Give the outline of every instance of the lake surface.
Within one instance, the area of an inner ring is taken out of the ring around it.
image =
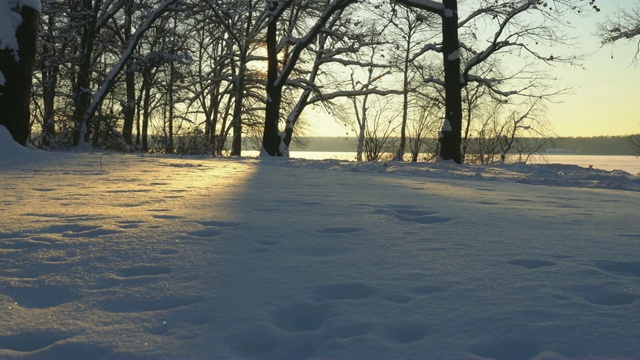
[[[587,168],[591,167],[610,171],[617,170],[622,170],[632,174],[640,174],[640,157],[636,156],[604,155],[586,155],[546,154],[531,157],[528,162],[532,164],[556,164],[577,165]],[[291,157],[294,158],[316,160],[326,160],[326,159],[355,161],[356,157],[356,152],[324,152],[302,151],[291,151]],[[248,156],[257,156],[259,151],[243,151],[243,155]]]

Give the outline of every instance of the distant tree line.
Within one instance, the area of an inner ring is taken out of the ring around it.
[[[357,138],[358,160],[375,160],[388,151],[398,160],[417,160],[417,154],[431,152],[443,159],[466,162],[504,161],[509,153],[540,150],[542,144],[522,142],[548,133],[544,119],[545,103],[563,90],[554,88],[539,67],[555,63],[578,63],[581,58],[558,53],[556,48],[567,45],[565,16],[598,8],[593,1],[555,0],[552,5],[530,0],[482,0],[458,4],[455,0],[432,1],[334,0],[62,0],[43,2],[35,56],[34,79],[30,104],[30,143],[46,149],[89,146],[117,150],[241,155],[243,138],[254,138],[263,155],[284,156],[315,113],[322,112],[352,127]]]

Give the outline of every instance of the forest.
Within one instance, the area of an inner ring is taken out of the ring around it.
[[[586,16],[600,10],[594,1],[442,1],[325,0],[321,1],[193,0],[67,0],[42,2],[32,65],[32,85],[28,100],[28,124],[22,127],[24,141],[42,149],[93,148],[132,152],[191,153],[240,156],[246,139],[254,139],[264,155],[287,156],[299,137],[315,135],[306,131],[311,121],[339,121],[354,131],[358,160],[376,160],[381,153],[392,152],[395,159],[417,161],[417,154],[427,152],[458,162],[503,162],[511,153],[540,152],[552,132],[545,117],[545,106],[566,91],[540,70],[551,64],[579,64],[582,56],[550,52],[561,45],[570,49],[566,32],[568,15]],[[35,1],[4,1],[15,5],[12,12],[24,14]],[[26,115],[9,116],[5,111],[0,123],[9,124]],[[3,101],[12,104],[8,72]],[[3,57],[11,58],[12,48],[4,44]]]

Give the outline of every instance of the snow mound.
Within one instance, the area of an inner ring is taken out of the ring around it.
[[[31,152],[30,151],[17,143],[13,138],[9,131],[4,125],[0,125],[0,158],[9,158],[17,156],[25,155]]]
[[[592,168],[586,168],[575,165],[551,164],[515,164],[493,165],[480,165],[456,164],[452,162],[418,163],[390,162],[367,162],[363,163],[335,160],[290,160],[288,166],[312,168],[333,171],[365,173],[376,173],[393,174],[407,176],[422,176],[453,179],[474,179],[490,181],[502,181],[538,185],[570,187],[640,191],[640,176],[619,170],[610,171]]]
[[[6,126],[0,125],[0,168],[7,168],[12,164],[18,165],[37,164],[50,160],[53,155],[47,152],[29,149],[22,146],[15,141]]]

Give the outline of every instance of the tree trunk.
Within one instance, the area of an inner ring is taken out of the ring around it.
[[[399,161],[404,161],[404,156],[406,144],[406,130],[408,119],[409,93],[409,68],[410,56],[409,52],[411,45],[410,40],[408,38],[406,46],[404,62],[403,85],[403,101],[402,118],[401,131],[398,150],[395,155],[394,160]]]
[[[444,0],[445,11],[442,17],[443,47],[442,47],[444,60],[445,80],[445,118],[439,140],[440,146],[440,158],[444,160],[452,160],[458,163],[462,163],[461,152],[462,108],[460,61],[458,34],[458,23],[457,0]]]
[[[0,125],[4,125],[8,129],[15,141],[24,146],[27,142],[30,132],[30,114],[29,109],[34,61],[36,52],[36,39],[38,31],[40,12],[30,7],[24,5],[21,10],[22,22],[18,27],[15,34],[19,49],[16,54],[13,49],[4,49],[0,51],[0,70],[4,77],[5,82],[0,87]]]
[[[58,82],[58,77],[60,66],[56,57],[57,56],[53,38],[44,30],[43,40],[44,44],[42,47],[42,66],[41,70],[42,82],[43,121],[42,128],[42,143],[45,148],[56,147],[55,110],[56,93]],[[47,26],[50,32],[54,29],[56,20],[54,16],[48,16],[48,21]]]
[[[246,55],[246,50],[242,48],[240,56],[237,72],[235,75],[234,104],[233,115],[231,126],[233,131],[232,136],[232,143],[231,156],[241,156],[242,148],[242,107],[244,99],[245,88],[246,62],[247,62]]]
[[[263,134],[263,145],[261,155],[278,156],[283,156],[280,150],[280,145],[281,139],[279,133],[278,125],[280,114],[280,110],[282,95],[282,84],[277,84],[279,74],[278,55],[277,44],[278,46],[277,31],[277,17],[273,16],[270,20],[268,25],[266,39],[268,70],[266,88],[267,96],[265,114],[265,124]],[[269,1],[269,11],[274,12],[277,8],[277,2]]]
[[[280,156],[284,156],[280,149],[281,139],[279,132],[278,125],[280,114],[280,110],[282,94],[282,89],[280,88],[272,87],[271,89],[267,89],[268,98],[267,99],[265,114],[265,124],[263,136],[263,150],[266,154],[261,155]]]
[[[166,114],[167,114],[165,126],[166,137],[165,140],[165,153],[171,154],[175,152],[174,145],[174,105],[175,99],[174,92],[175,70],[175,62],[171,61],[169,65],[169,78],[167,90],[167,109]],[[172,48],[172,53],[174,50]]]
[[[88,123],[83,120],[85,112],[89,107],[92,101],[91,84],[91,70],[94,41],[96,34],[97,12],[101,5],[101,1],[96,2],[95,9],[91,0],[83,0],[82,10],[90,17],[83,26],[81,41],[81,47],[79,56],[80,62],[77,71],[77,76],[74,88],[74,111],[72,117],[75,124],[73,139],[75,146],[83,144],[89,140],[89,134]]]
[[[135,103],[136,99],[135,82],[135,75],[131,65],[129,65],[126,71],[125,76],[126,98],[126,102],[123,108],[123,114],[124,116],[122,134],[124,140],[127,145],[132,146],[133,144],[133,126],[135,115]],[[133,6],[132,2],[128,2],[125,6],[125,14],[124,37],[126,42],[130,41],[132,37],[132,22]]]
[[[150,106],[151,100],[151,84],[152,80],[150,79],[151,75],[146,72],[143,79],[143,98],[142,105],[143,103],[142,112],[142,127],[140,136],[141,136],[142,151],[146,152],[149,150],[148,137],[148,130],[151,112]]]

